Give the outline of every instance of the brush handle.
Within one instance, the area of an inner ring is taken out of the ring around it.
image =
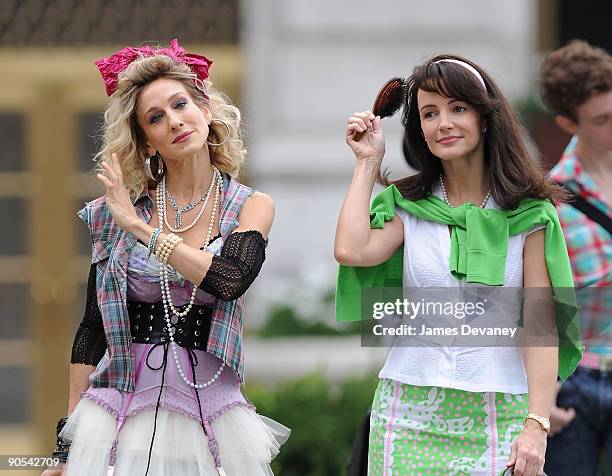
[[[366,132],[355,132],[353,135],[355,141],[359,141],[362,139]],[[379,114],[373,110],[376,108],[376,100],[371,110],[375,116]]]

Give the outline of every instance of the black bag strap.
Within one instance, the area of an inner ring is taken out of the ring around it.
[[[571,198],[567,203],[581,212],[591,220],[603,227],[608,233],[612,235],[612,218],[581,196],[576,194],[563,182],[556,182],[562,186],[571,194]]]

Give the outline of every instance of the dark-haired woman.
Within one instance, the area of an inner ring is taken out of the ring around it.
[[[360,291],[367,287],[377,288],[400,282],[406,288],[446,288],[450,293],[469,286],[521,288],[544,288],[560,304],[540,307],[536,316],[526,299],[522,326],[537,324],[561,340],[562,346],[548,340],[547,346],[459,347],[453,338],[437,344],[393,347],[382,369],[372,408],[368,471],[371,475],[494,475],[513,465],[515,475],[542,475],[551,407],[557,373],[564,379],[572,372],[580,358],[573,292],[571,274],[566,248],[551,199],[562,198],[562,192],[544,179],[544,174],[530,158],[525,146],[525,133],[510,105],[492,79],[477,65],[460,57],[444,55],[432,58],[416,68],[409,78],[400,83],[401,94],[392,94],[400,103],[390,105],[393,110],[403,105],[404,151],[407,160],[417,173],[392,184],[375,198],[370,212],[370,197],[376,180],[389,185],[379,172],[385,148],[380,119],[370,112],[354,113],[348,120],[346,140],[356,157],[355,172],[339,218],[335,243],[335,256],[341,265],[337,294],[337,316],[339,320],[359,320]],[[504,311],[519,320],[522,304],[517,300],[506,304]]]

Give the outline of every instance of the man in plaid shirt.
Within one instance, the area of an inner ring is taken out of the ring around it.
[[[602,451],[606,451],[608,467],[612,467],[612,279],[612,237],[605,227],[567,203],[558,204],[558,213],[565,235],[579,301],[581,305],[580,322],[586,351],[579,367],[573,375],[560,386],[555,407],[551,411],[551,429],[545,468],[546,473],[557,476],[580,474],[595,476]],[[559,162],[550,173],[552,179],[561,183],[609,217],[612,217],[612,57],[605,51],[581,41],[574,41],[545,57],[541,72],[541,90],[543,99],[556,116],[555,120],[559,127],[573,136]]]

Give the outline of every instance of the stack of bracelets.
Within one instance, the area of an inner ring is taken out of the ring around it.
[[[67,460],[69,450],[71,442],[70,441],[59,436],[59,435],[67,421],[67,418],[61,418],[57,424],[56,430],[57,440],[55,449],[52,454],[52,458],[57,458],[61,462],[65,463]]]
[[[157,240],[163,229],[159,228],[155,228],[152,234],[148,244],[148,259],[155,252],[157,244]]]
[[[157,258],[162,264],[166,265],[169,257],[175,247],[184,240],[171,232],[164,241],[157,248],[155,254]],[[160,229],[158,227],[154,232],[150,241],[150,245],[153,247],[156,246],[157,238],[160,234],[155,232]],[[155,248],[150,248],[149,253],[150,251]],[[153,242],[153,237],[156,239]]]

